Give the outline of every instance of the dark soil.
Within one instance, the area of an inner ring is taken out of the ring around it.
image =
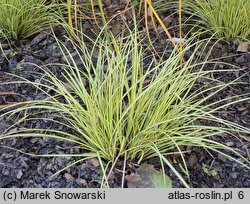
[[[0,188],[21,187],[56,187],[60,188],[81,187],[100,187],[102,178],[101,168],[98,160],[92,159],[78,163],[56,175],[52,175],[80,158],[65,157],[51,158],[34,156],[44,154],[61,154],[80,153],[79,148],[65,142],[44,138],[16,138],[0,141]],[[0,56],[0,83],[12,81],[16,78],[5,73],[11,73],[28,79],[32,81],[39,80],[39,77],[30,73],[35,71],[40,72],[38,68],[30,63],[41,65],[51,63],[63,62],[63,58],[59,48],[50,31],[45,31],[30,39],[22,40],[15,45],[2,44],[3,52]],[[250,171],[237,163],[228,159],[223,155],[214,153],[210,154],[205,150],[201,148],[188,149],[185,155],[190,173],[190,178],[185,177],[191,187],[250,187]],[[225,57],[222,61],[232,64],[236,66],[234,71],[229,71],[223,75],[218,75],[211,76],[228,83],[240,77],[240,82],[245,82],[229,87],[215,96],[217,98],[210,99],[215,101],[220,99],[242,94],[250,93],[250,52],[237,53],[237,44],[231,45],[221,42],[216,45],[212,52],[212,57]],[[44,99],[46,96],[42,93],[37,92],[30,85],[14,83],[16,84],[0,84],[0,92],[13,92],[21,94],[22,96],[8,94],[0,95],[0,105],[21,101],[28,101],[38,99]],[[250,129],[250,100],[227,107],[216,114],[223,118],[235,122],[244,126]],[[215,139],[229,146],[237,149],[247,158],[249,158],[250,142],[250,135],[235,135],[240,139],[227,135],[220,135],[220,137],[215,137]],[[109,180],[111,187],[121,187],[122,174],[115,169]],[[4,118],[0,123],[0,133],[4,131],[16,118],[13,117],[9,118]],[[174,187],[184,187],[170,169],[166,168],[167,174],[171,177]],[[39,121],[35,124],[26,124],[26,126],[40,128],[45,127],[49,129],[51,125],[43,121]],[[61,41],[67,41],[65,37],[66,33],[62,32],[62,29],[58,28],[55,33]],[[151,159],[145,162],[153,164],[155,168],[160,168],[160,162],[156,159]],[[180,158],[169,158],[181,172],[178,162]],[[61,74],[55,67],[51,66],[51,71],[57,75]],[[221,64],[216,68],[223,69],[230,69],[226,64]],[[119,160],[117,168],[122,169],[123,162]],[[157,46],[159,49],[164,46],[159,39]],[[129,169],[137,168],[129,163]],[[207,81],[199,81],[201,85]],[[21,126],[10,131],[16,131]]]

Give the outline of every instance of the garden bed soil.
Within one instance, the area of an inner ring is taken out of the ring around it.
[[[102,179],[102,173],[100,165],[97,159],[91,159],[77,164],[63,171],[55,176],[51,176],[56,172],[78,159],[73,157],[65,157],[51,158],[34,156],[44,154],[61,154],[79,153],[81,150],[69,143],[46,138],[14,138],[0,141],[0,188],[7,188],[15,187],[46,188],[73,188],[91,187],[96,188],[100,187]],[[0,83],[14,80],[16,78],[5,73],[11,73],[28,79],[32,81],[40,80],[30,72],[39,71],[39,69],[30,63],[40,65],[51,63],[63,62],[63,58],[57,43],[52,35],[50,31],[44,31],[26,40],[22,40],[17,44],[10,46],[7,44],[3,44],[3,52],[0,56]],[[185,156],[190,173],[190,177],[184,176],[191,187],[199,188],[212,187],[234,187],[245,188],[250,187],[250,173],[248,169],[241,166],[237,163],[228,159],[224,156],[220,154],[210,153],[201,148],[187,148]],[[214,101],[240,94],[250,93],[250,52],[237,53],[237,44],[231,45],[221,42],[216,45],[212,52],[212,57],[226,57],[222,61],[233,64],[237,67],[223,75],[212,76],[228,83],[239,77],[242,83],[229,87],[216,95],[212,100]],[[0,95],[0,105],[15,102],[42,99],[46,97],[43,93],[36,92],[33,87],[26,84],[17,84],[12,84],[0,85],[0,92],[13,92],[21,94],[22,96],[8,94],[4,95]],[[228,107],[216,113],[221,117],[245,126],[250,129],[250,101],[246,101],[241,103]],[[220,137],[215,137],[216,140],[236,149],[240,150],[245,157],[249,159],[250,141],[250,135],[237,135],[239,139],[228,135],[220,135]],[[111,187],[121,187],[122,173],[114,169],[114,173],[110,176],[109,181]],[[166,172],[171,178],[173,182],[173,187],[183,187],[178,179],[169,168],[166,167]],[[6,118],[0,122],[0,133],[6,129],[16,118]],[[42,128],[50,128],[51,124],[38,120],[36,124],[26,124],[31,127]],[[60,40],[67,41],[65,37],[66,33],[62,32],[62,29],[59,28],[54,31]],[[154,165],[157,170],[161,167],[158,158],[144,161]],[[178,170],[181,171],[178,162],[181,158],[177,158],[170,157],[169,159]],[[51,70],[58,77],[61,73],[56,67],[50,66]],[[126,173],[136,170],[136,165],[128,164],[129,169]],[[220,64],[219,69],[230,69],[226,64]],[[165,46],[159,39],[157,46],[159,49]],[[117,168],[122,169],[123,161],[118,161]],[[207,81],[199,81],[200,85]]]

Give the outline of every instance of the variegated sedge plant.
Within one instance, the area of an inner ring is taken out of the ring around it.
[[[193,54],[180,66],[180,62],[182,54],[174,50],[168,59],[157,61],[153,52],[151,58],[141,44],[136,32],[130,31],[130,36],[124,40],[112,38],[113,50],[107,40],[97,39],[94,43],[93,49],[88,49],[83,40],[81,45],[72,42],[82,65],[77,64],[70,52],[63,43],[56,39],[66,60],[65,64],[58,65],[58,69],[62,68],[63,79],[56,76],[48,69],[40,68],[42,72],[36,73],[41,79],[40,81],[32,82],[20,77],[19,83],[29,83],[47,95],[48,100],[36,100],[19,107],[13,105],[2,109],[0,119],[25,111],[26,114],[0,135],[0,140],[16,137],[46,137],[74,143],[82,150],[82,154],[48,155],[39,155],[49,157],[64,157],[68,156],[77,157],[76,161],[61,170],[57,174],[71,166],[90,158],[95,157],[99,159],[103,172],[103,184],[108,185],[108,178],[118,160],[125,160],[125,163],[134,162],[139,163],[148,159],[158,157],[163,169],[167,166],[175,173],[185,187],[190,187],[181,174],[170,161],[171,155],[179,154],[185,171],[188,172],[183,147],[201,147],[207,150],[222,154],[249,169],[249,160],[234,149],[214,140],[212,136],[224,133],[231,135],[235,133],[250,133],[249,129],[229,121],[216,117],[215,112],[229,105],[239,102],[249,100],[249,95],[234,96],[232,102],[224,103],[229,98],[209,103],[209,99],[234,82],[227,84],[217,82],[216,86],[210,87],[206,85],[200,88],[194,88],[198,79],[202,78],[213,72],[227,72],[223,70],[204,71],[203,66],[211,62],[205,60],[197,63],[195,52],[199,50],[206,40],[194,43],[186,42],[183,51],[194,49]],[[26,129],[22,128],[14,132],[9,130],[18,125],[22,126],[23,122],[34,121],[41,120],[48,121],[73,131],[65,131],[57,129],[44,129],[36,128]],[[216,126],[202,125],[201,120],[213,121],[220,125]],[[97,48],[99,52],[97,62],[93,62],[92,57]],[[193,71],[196,66],[201,67],[199,71]],[[47,92],[48,88],[55,93],[52,95]],[[51,117],[43,117],[40,113]]]
[[[1,0],[0,9],[0,37],[5,38],[9,40],[17,40],[21,38],[26,38],[43,30],[48,28],[52,25],[58,24],[57,18],[56,14],[60,6],[56,0],[53,0],[48,3],[44,0]]]
[[[184,0],[184,11],[191,13],[195,16],[200,20],[195,20],[202,28],[208,30],[216,36],[219,39],[225,40],[229,42],[233,42],[236,40],[243,40],[250,41],[250,23],[249,19],[250,13],[250,0]]]

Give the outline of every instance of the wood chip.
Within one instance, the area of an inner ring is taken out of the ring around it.
[[[88,161],[95,167],[99,167],[100,164],[98,160],[99,159],[93,158]]]
[[[240,42],[238,48],[237,47],[237,52],[246,52],[250,51],[250,43],[248,42]]]
[[[75,181],[75,179],[71,174],[67,173],[65,173],[64,176],[66,179],[66,180],[70,182]]]
[[[225,163],[227,161],[227,157],[219,153],[218,155],[218,159],[219,159]]]

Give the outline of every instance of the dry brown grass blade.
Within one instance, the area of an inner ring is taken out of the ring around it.
[[[7,95],[14,95],[24,97],[24,95],[18,93],[12,92],[0,92],[0,96]]]
[[[26,101],[22,102],[8,104],[0,105],[0,110],[6,108],[14,108],[21,107],[32,104],[33,103],[35,102],[33,101]],[[57,95],[55,96],[44,100],[48,101],[52,101],[57,100],[63,97],[62,95]]]
[[[138,14],[138,18],[140,16],[142,8],[143,0],[140,0],[139,9]]]
[[[98,28],[101,29],[97,20],[95,11],[94,4],[93,0],[90,0],[92,13],[94,20],[95,23]]]
[[[155,17],[164,31],[167,36],[172,44],[173,44],[175,48],[179,53],[179,49],[172,37],[168,30],[159,16],[155,10],[150,2],[149,1],[151,0],[145,0],[145,2],[149,7],[149,8],[152,12]]]
[[[181,42],[180,43],[180,47],[178,46],[172,37],[168,30],[159,16],[154,8],[152,4],[152,0],[144,0],[144,8],[145,22],[146,32],[150,45],[155,53],[159,58],[159,55],[155,48],[151,39],[150,34],[148,23],[148,16],[147,18],[148,12],[148,10],[151,18],[152,25],[156,33],[158,34],[158,33],[155,20],[156,17],[156,19],[164,31],[170,41],[174,46],[174,49],[178,52],[182,52],[183,48],[182,47],[182,38],[180,37]],[[181,33],[182,33],[181,26],[181,20],[182,16],[181,15],[182,1],[179,1],[179,14],[180,32],[180,36],[182,36]],[[142,7],[143,0],[140,1],[139,10],[139,14],[140,14]],[[181,55],[180,64],[182,68],[183,59],[183,56]]]
[[[154,17],[152,10],[151,9],[149,10],[152,24],[154,29],[158,36],[158,34],[159,34],[157,29]],[[152,0],[149,0],[149,2],[152,6]]]
[[[9,104],[0,105],[0,110],[6,108],[11,108],[22,107],[28,105],[32,103],[32,101],[24,101],[26,102],[22,102]]]
[[[160,57],[154,46],[150,36],[149,28],[148,23],[148,15],[147,17],[148,9],[146,2],[144,5],[145,17],[145,22],[146,32],[150,45],[152,48],[155,54],[159,57]]]
[[[67,5],[68,19],[68,23],[71,29],[71,34],[74,35],[75,34],[74,31],[72,19],[71,14],[71,2],[72,4],[71,0],[67,0]]]
[[[77,21],[78,23],[77,10],[77,0],[74,0],[74,20],[76,32],[77,37],[79,38],[78,28],[78,24]]]
[[[180,65],[182,68],[183,60],[183,55],[182,53],[183,49],[182,34],[182,0],[179,0],[178,3],[178,7],[179,23],[179,34],[180,42],[179,46],[180,52],[180,59],[181,57],[180,61]]]
[[[77,27],[76,27],[73,26],[73,22],[71,14],[71,10],[72,0],[67,0],[67,4],[68,20],[68,26],[69,24],[71,34],[74,38],[75,39],[79,42],[81,42],[81,40],[78,35],[78,31],[77,32],[76,34],[76,30],[78,30]],[[74,12],[75,14],[74,13],[75,26],[78,26],[77,25],[77,4],[76,0],[74,0]]]

